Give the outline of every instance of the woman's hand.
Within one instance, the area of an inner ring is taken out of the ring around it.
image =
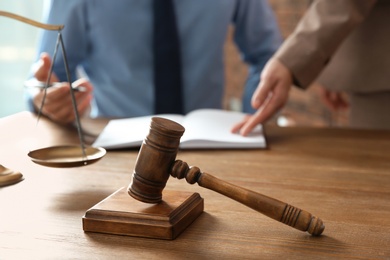
[[[288,99],[289,93],[292,83],[292,75],[288,68],[275,58],[272,58],[266,65],[261,75],[261,79],[259,85],[253,95],[251,102],[253,108],[258,110],[252,115],[248,116],[242,121],[233,126],[231,132],[238,132],[242,135],[245,136],[250,133],[257,124],[263,123],[269,119],[280,109],[284,106]]]

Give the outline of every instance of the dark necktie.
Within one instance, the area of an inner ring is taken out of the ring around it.
[[[154,74],[155,96],[155,113],[176,113],[183,114],[182,90],[181,86],[182,84],[180,52],[179,38],[176,23],[176,19],[172,0],[153,0],[154,26],[153,44],[154,58]]]

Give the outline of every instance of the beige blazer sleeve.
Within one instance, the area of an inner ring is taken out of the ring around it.
[[[303,88],[307,88],[319,74],[330,60],[332,56],[343,41],[351,32],[358,25],[367,17],[376,1],[374,0],[338,0],[334,1],[326,0],[315,0],[311,5],[298,24],[295,30],[285,41],[274,56],[291,70],[294,78],[295,84]]]

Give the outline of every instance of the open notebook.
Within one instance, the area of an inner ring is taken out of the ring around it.
[[[199,109],[185,115],[167,114],[110,120],[106,126],[93,144],[93,146],[111,149],[139,147],[148,133],[151,120],[153,116],[166,118],[174,121],[184,126],[185,132],[181,139],[180,148],[183,149],[210,148],[221,149],[244,148],[266,148],[266,140],[264,135],[262,126],[258,125],[251,134],[245,137],[231,132],[232,126],[242,120],[245,115],[244,113],[224,110],[212,109]]]

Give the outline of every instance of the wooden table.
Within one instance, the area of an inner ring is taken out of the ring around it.
[[[59,126],[42,119],[36,124],[36,117],[26,111],[0,120],[0,163],[9,168],[21,171],[25,177],[24,181],[14,185],[0,188],[0,259],[228,259],[310,259],[353,258],[390,259],[390,132],[339,129],[266,127],[269,150],[218,150],[180,151],[177,157],[221,179],[278,199],[305,210],[323,219],[326,227],[322,236],[314,237],[273,220],[217,193],[173,178],[169,180],[166,189],[199,192],[205,201],[205,212],[175,240],[163,240],[83,232],[82,217],[87,210],[120,188],[129,184],[138,150],[110,151],[103,159],[87,167],[65,168],[51,168],[38,165],[30,161],[27,155],[29,150],[52,145],[78,143],[77,132],[73,129]],[[84,121],[85,128],[90,131],[89,142],[101,130],[106,121]]]

